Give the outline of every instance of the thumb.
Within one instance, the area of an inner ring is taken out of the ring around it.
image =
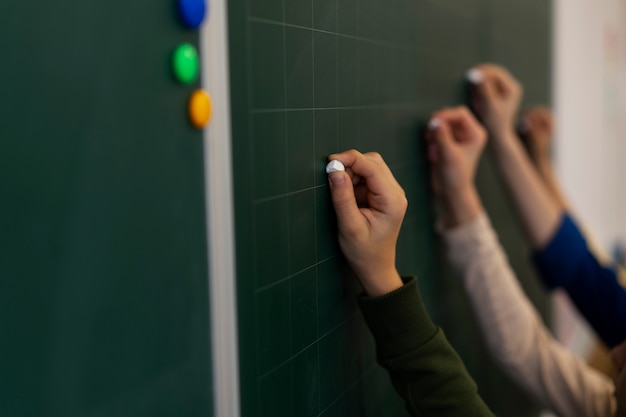
[[[342,171],[329,173],[329,181],[332,201],[337,217],[338,224],[340,232],[354,233],[358,230],[363,221],[363,217],[358,207],[352,182],[348,174]]]
[[[455,140],[449,125],[448,122],[440,119],[439,118],[440,122],[438,127],[434,133],[435,139],[436,144],[440,154],[445,162],[454,151],[456,145],[455,144]]]

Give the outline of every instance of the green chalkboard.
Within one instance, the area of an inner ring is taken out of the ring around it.
[[[198,32],[185,30],[178,20],[174,1],[135,0],[97,2],[73,0],[59,2],[7,0],[0,4],[0,164],[0,416],[211,416],[212,411],[202,133],[191,128],[186,117],[186,101],[195,86],[177,85],[170,71],[170,54],[180,42],[198,43]]]
[[[337,247],[335,224],[323,168],[328,154],[350,148],[381,153],[408,194],[409,206],[399,243],[398,264],[401,273],[417,274],[431,314],[445,329],[477,381],[484,398],[497,414],[512,416],[536,415],[537,408],[491,363],[458,280],[447,269],[433,228],[434,216],[420,129],[432,110],[466,102],[463,73],[476,62],[495,61],[507,65],[527,86],[527,103],[545,103],[549,97],[551,4],[543,0],[230,0],[229,5],[231,85],[235,191],[241,396],[242,416],[400,416],[406,414],[384,371],[375,364],[375,349],[354,300],[360,288],[346,266]],[[522,282],[542,309],[547,305],[527,263],[527,247],[492,163],[487,156],[479,174],[480,191]]]

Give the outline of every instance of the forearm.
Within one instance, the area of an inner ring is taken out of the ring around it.
[[[558,205],[560,210],[566,212],[571,216],[576,217],[574,211],[565,196],[553,168],[549,155],[545,153],[532,156],[533,163],[552,197]],[[612,265],[613,261],[610,256],[606,253],[598,243],[594,236],[581,220],[577,218],[580,231],[584,236],[589,249],[602,265],[607,266]]]
[[[556,203],[561,211],[570,211],[568,202],[557,179],[551,162],[548,156],[543,156],[537,158],[534,162],[536,168],[539,174],[553,199]]]
[[[549,241],[558,226],[562,211],[550,195],[524,150],[518,138],[511,132],[492,139],[492,146],[502,177],[506,184],[526,230],[532,246],[536,249],[543,248]]]
[[[444,232],[443,236],[448,246],[448,257],[459,272],[487,342],[488,349],[509,375],[534,396],[536,400],[559,415],[578,416],[608,416],[613,406],[611,382],[596,373],[567,351],[553,339],[518,283],[493,230],[485,216],[471,223],[454,230]]]
[[[528,366],[534,366],[536,347],[532,342],[541,326],[536,312],[524,294],[511,269],[486,216],[482,216],[477,220],[454,229],[442,231],[442,235],[446,243],[448,259],[458,272],[471,302],[487,342],[489,349],[496,359],[515,374],[521,372],[519,376],[523,378],[523,369]]]
[[[620,286],[615,271],[599,264],[598,260],[591,254],[579,230],[569,216],[564,216],[553,238],[548,245],[534,256],[535,264],[544,282],[550,287],[559,287],[566,290],[570,298],[601,338],[610,348],[626,340],[626,291]]]
[[[375,275],[377,271],[367,271],[367,273],[356,273],[366,294],[371,297],[378,297],[392,292],[399,288],[403,285],[402,279],[395,268],[382,269],[378,276]]]
[[[359,297],[359,303],[366,321],[376,341],[379,363],[388,370],[395,388],[404,399],[407,407],[412,416],[438,415],[443,417],[464,415],[469,416],[491,416],[492,414],[479,396],[474,382],[467,372],[460,358],[446,340],[441,330],[433,324],[424,307],[417,288],[416,279],[405,279],[405,286],[393,292],[377,298]]]
[[[473,185],[452,193],[445,193],[442,197],[441,202],[443,209],[442,223],[445,228],[450,229],[471,222],[480,216],[484,211],[481,200],[475,187]]]
[[[404,398],[408,409],[412,416],[433,416],[450,417],[455,416],[481,417],[494,416],[479,395],[477,386],[468,373],[457,353],[448,342],[442,330],[438,329],[433,338],[419,348],[400,357],[386,360],[380,360],[380,364],[388,370],[395,389]]]

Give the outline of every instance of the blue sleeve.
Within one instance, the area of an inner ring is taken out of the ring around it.
[[[609,347],[613,347],[626,340],[626,291],[619,283],[615,271],[600,264],[589,250],[585,240],[572,220],[569,216],[564,215],[561,224],[550,242],[543,250],[537,252],[534,257],[535,264],[544,283],[550,288],[561,288],[565,290],[577,308],[595,330],[598,335]]]

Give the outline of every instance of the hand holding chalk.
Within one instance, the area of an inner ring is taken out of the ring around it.
[[[522,86],[507,70],[499,66],[488,64],[484,64],[475,67],[468,72],[468,78],[473,85],[472,94],[472,106],[485,125],[487,129],[496,141],[504,137],[510,137],[515,130],[515,121],[523,93]]]
[[[345,167],[341,161],[336,160],[332,160],[327,164],[326,169],[326,173],[329,174],[333,172],[341,172],[345,171]]]
[[[444,205],[444,223],[449,227],[457,226],[471,220],[482,212],[482,206],[474,185],[474,179],[480,157],[487,140],[486,132],[465,106],[441,110],[433,114],[426,135],[428,147],[428,155],[431,162],[431,171],[433,187],[436,195],[442,198]]]
[[[355,150],[352,150],[329,156],[330,163],[328,168],[331,197],[337,216],[340,246],[351,267],[359,278],[366,292],[371,296],[380,296],[401,287],[402,283],[395,266],[396,244],[400,229],[407,207],[407,200],[404,192],[379,154],[375,153],[362,154]],[[348,167],[349,173],[337,168]]]
[[[535,163],[542,162],[550,162],[550,153],[551,143],[553,136],[553,122],[551,110],[541,106],[537,106],[525,111],[524,115],[518,124],[518,132],[523,140],[530,155]]]

